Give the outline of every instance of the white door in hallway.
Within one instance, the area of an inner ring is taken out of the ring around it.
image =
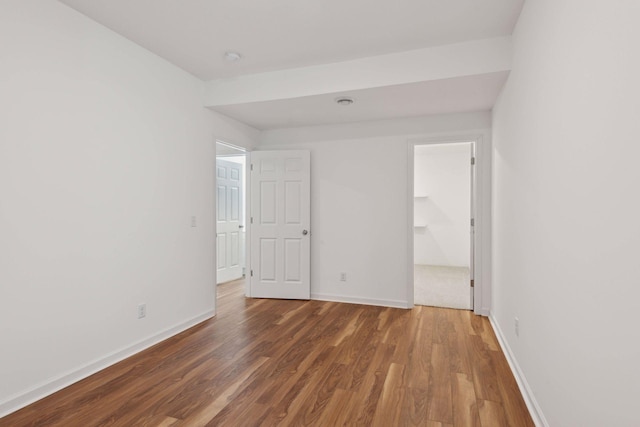
[[[250,296],[262,298],[310,299],[310,153],[306,151],[256,151],[251,153],[251,239]]]
[[[216,230],[217,274],[217,284],[241,278],[243,274],[241,260],[243,259],[241,251],[243,246],[241,241],[244,237],[242,220],[243,198],[242,191],[243,169],[241,164],[218,158],[216,162],[216,209],[217,213]]]

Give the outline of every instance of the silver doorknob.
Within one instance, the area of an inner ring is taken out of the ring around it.
[[[307,235],[308,234],[308,230],[303,230],[302,233],[303,235]]]

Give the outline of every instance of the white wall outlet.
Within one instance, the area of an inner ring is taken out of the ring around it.
[[[519,336],[519,319],[520,318],[516,317],[514,319],[514,328],[516,336]]]
[[[343,273],[340,273],[340,280],[343,281],[347,281],[347,274],[345,272],[341,272]]]
[[[138,311],[138,319],[140,319],[146,317],[146,304],[140,304],[139,303],[137,313]]]
[[[191,216],[191,227],[196,227],[197,225],[196,216]]]

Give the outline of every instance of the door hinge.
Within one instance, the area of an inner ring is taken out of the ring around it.
[[[471,279],[470,282],[470,287],[474,288],[474,279]]]
[[[475,225],[475,219],[473,218],[471,218],[470,223],[473,228]]]
[[[475,157],[471,157],[471,165],[475,165],[476,161],[476,158]]]
[[[253,164],[250,165],[250,170],[253,171]]]
[[[253,277],[253,270],[250,270],[250,276]]]
[[[250,223],[253,224],[253,217],[250,217]]]

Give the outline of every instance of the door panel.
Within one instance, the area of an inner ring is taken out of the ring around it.
[[[302,251],[302,244],[301,239],[285,239],[285,254],[284,258],[285,262],[285,276],[284,278],[285,282],[299,282],[301,279],[300,262],[300,258]]]
[[[218,271],[222,265],[223,268],[227,266],[227,253],[226,248],[227,244],[226,239],[227,241],[227,233],[217,233],[217,259]]]
[[[251,154],[252,167],[251,176],[252,200],[251,250],[252,270],[250,296],[256,297],[300,299],[308,299],[310,295],[310,157],[309,151],[258,151]]]

